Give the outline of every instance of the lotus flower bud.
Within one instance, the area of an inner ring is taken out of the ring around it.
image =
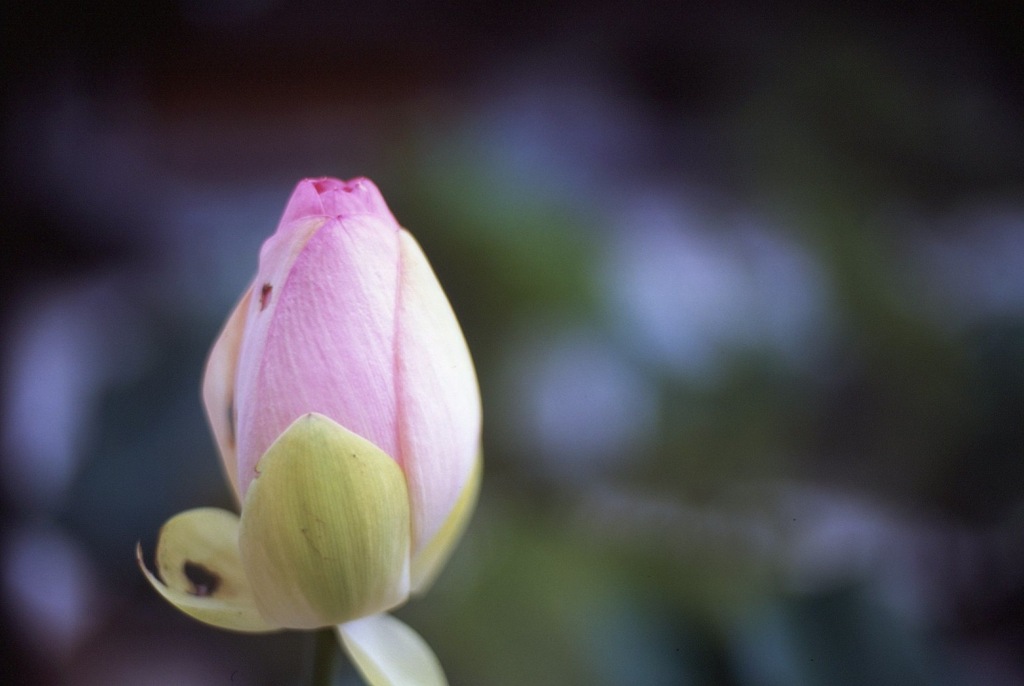
[[[228,320],[211,353],[203,385],[203,398],[226,473],[241,505],[241,516],[211,508],[188,511],[168,521],[161,533],[156,562],[163,582],[144,569],[156,589],[182,610],[206,622],[229,629],[254,631],[339,625],[344,645],[366,675],[383,674],[412,665],[441,674],[430,651],[410,629],[382,613],[427,588],[443,565],[473,510],[480,477],[480,398],[471,358],[451,307],[417,242],[396,222],[375,186],[365,178],[345,182],[324,178],[299,183],[276,231],[262,247],[257,275]]]

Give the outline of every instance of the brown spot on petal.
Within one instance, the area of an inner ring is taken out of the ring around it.
[[[272,285],[269,283],[265,283],[262,287],[261,291],[260,300],[260,311],[265,310],[268,304],[272,290]]]
[[[183,566],[183,570],[186,577],[193,587],[190,593],[196,596],[210,596],[214,594],[220,585],[221,581],[220,577],[202,565],[190,561],[186,561]]]
[[[231,448],[234,448],[236,444],[235,419],[235,410],[234,399],[233,395],[228,401],[226,413],[227,415],[228,434],[227,441]]]

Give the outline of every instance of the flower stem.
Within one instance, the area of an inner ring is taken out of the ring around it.
[[[329,627],[314,632],[314,658],[312,678],[311,682],[312,686],[331,686],[333,680],[334,668],[338,651],[338,642],[333,628]]]

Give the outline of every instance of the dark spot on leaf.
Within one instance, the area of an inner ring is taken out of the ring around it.
[[[190,561],[186,561],[183,566],[183,570],[187,578],[193,587],[190,593],[200,597],[213,595],[219,587],[221,582],[220,577],[203,566]]]
[[[260,300],[260,311],[265,310],[268,304],[269,300],[272,290],[272,285],[269,283],[265,283],[262,287],[261,291]]]

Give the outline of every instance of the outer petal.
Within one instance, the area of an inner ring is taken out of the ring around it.
[[[481,426],[481,410],[479,392],[470,354],[454,314],[425,256],[412,236],[403,230],[400,234],[402,266],[396,337],[396,355],[400,457],[408,482],[413,516],[413,556],[422,551],[444,526],[470,479],[478,454]]]
[[[203,379],[202,396],[211,428],[218,446],[224,468],[235,492],[240,501],[241,495],[238,489],[236,448],[235,381],[238,359],[252,288],[250,286],[228,319],[210,354]]]
[[[321,199],[318,187],[326,183],[341,183],[331,179],[302,179],[297,185],[290,197],[279,223],[279,229],[296,221],[319,216],[331,216],[326,212]]]
[[[343,646],[360,672],[371,686],[444,686],[448,683],[438,660],[424,640],[414,631],[399,620],[387,614],[378,614],[338,626],[338,634]]]
[[[258,611],[239,556],[237,537],[239,518],[231,512],[213,508],[201,508],[184,512],[172,518],[162,528],[157,551],[157,566],[163,582],[145,568],[140,545],[136,551],[139,566],[152,585],[163,597],[190,616],[220,628],[246,632],[266,632],[280,628],[265,621]]]
[[[312,628],[340,623],[388,609],[407,599],[409,579],[409,510],[405,480],[397,464],[376,446],[320,414],[302,416],[271,446],[258,465],[258,476],[249,488],[243,507],[239,539],[241,555],[261,615],[286,628]]]
[[[281,242],[278,234],[265,244],[250,306],[238,369],[237,386],[239,484],[244,494],[256,463],[274,440],[296,419],[311,410],[326,415],[393,455],[397,453],[393,375],[395,310],[399,253],[397,228],[380,218],[362,215],[341,221],[330,219],[307,234],[293,231],[292,242]]]
[[[447,561],[467,526],[477,500],[480,485],[482,468],[482,456],[479,452],[470,479],[466,483],[454,507],[438,533],[411,559],[411,591],[418,595],[426,592]]]

